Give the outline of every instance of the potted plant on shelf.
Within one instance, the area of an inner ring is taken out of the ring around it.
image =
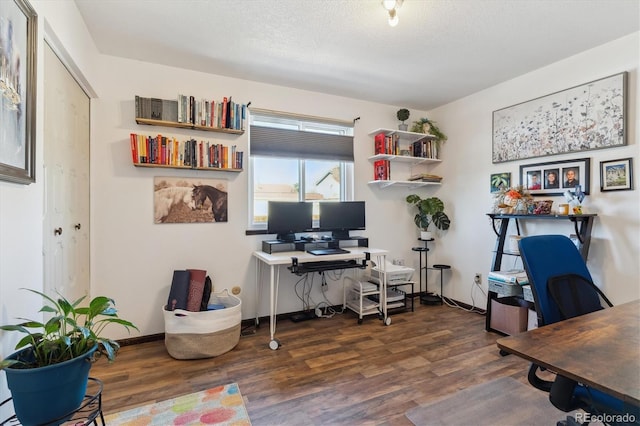
[[[85,307],[78,306],[86,297],[80,298],[72,303],[61,296],[56,300],[36,290],[25,289],[43,297],[46,301],[40,311],[51,317],[43,323],[33,320],[21,318],[24,322],[14,325],[0,325],[0,330],[20,332],[26,334],[15,346],[17,351],[0,362],[0,368],[6,372],[8,387],[11,393],[16,416],[22,424],[58,424],[64,422],[66,417],[80,406],[86,392],[89,372],[93,360],[103,353],[110,362],[114,360],[119,347],[117,342],[100,335],[108,324],[120,324],[128,330],[132,328],[138,330],[134,324],[118,317],[113,300],[103,296],[96,297]]]
[[[407,131],[408,125],[404,123],[409,117],[410,113],[408,109],[402,108],[404,109],[399,109],[397,112],[397,116],[398,120],[402,122],[402,123],[398,125],[398,129],[403,131]]]
[[[440,144],[445,142],[449,138],[437,127],[436,122],[426,118],[422,118],[417,121],[414,121],[411,130],[412,132],[429,134],[435,137],[435,141],[438,148],[440,147]]]
[[[406,197],[407,204],[408,203],[415,206],[418,210],[414,217],[414,222],[421,231],[421,236],[419,237],[423,240],[428,240],[432,239],[432,234],[429,230],[430,225],[432,222],[437,229],[446,230],[450,227],[450,220],[444,211],[444,203],[438,197],[432,197],[424,199],[415,194],[411,194]]]

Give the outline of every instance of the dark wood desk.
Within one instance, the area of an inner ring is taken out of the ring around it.
[[[634,405],[640,406],[640,300],[634,301],[542,327],[516,335],[497,340],[498,347],[557,373],[590,386]]]

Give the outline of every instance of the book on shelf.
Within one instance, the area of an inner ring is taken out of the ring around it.
[[[222,128],[226,128],[227,118],[228,102],[228,98],[224,97],[222,101],[221,121],[220,126]]]
[[[374,180],[390,180],[390,161],[386,160],[378,160],[374,162]]]
[[[426,173],[417,173],[419,174],[414,174],[409,177],[408,180],[411,181],[436,182],[441,182],[442,178],[442,177],[437,175]]]
[[[150,118],[156,120],[161,120],[162,116],[162,99],[155,98],[151,98],[150,103],[151,105]]]
[[[385,134],[383,133],[379,133],[375,135],[374,140],[374,151],[376,155],[381,154],[385,154]]]

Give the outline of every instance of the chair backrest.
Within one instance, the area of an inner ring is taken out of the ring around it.
[[[547,289],[553,300],[557,305],[564,319],[567,319],[582,315],[599,310],[604,309],[603,302],[612,307],[611,302],[597,286],[592,282],[579,275],[571,274],[564,275],[550,278],[547,285]]]
[[[592,279],[585,262],[575,244],[567,237],[563,235],[541,235],[522,238],[519,242],[520,255],[531,286],[538,319],[538,326],[550,324],[595,310],[601,309],[599,291],[592,283]],[[559,308],[559,303],[563,305],[564,312]],[[579,298],[573,300],[574,295]]]

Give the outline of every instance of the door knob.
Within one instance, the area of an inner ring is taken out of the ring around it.
[[[61,235],[62,233],[62,228],[60,227],[55,229],[54,230],[54,235]]]

